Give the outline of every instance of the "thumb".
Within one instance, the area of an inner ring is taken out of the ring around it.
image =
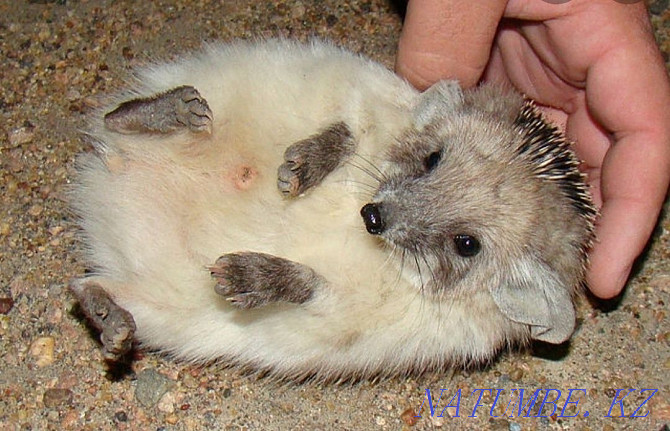
[[[409,0],[396,60],[396,71],[421,91],[441,79],[457,79],[463,87],[475,86],[488,62],[492,45],[498,25],[507,4],[507,0]]]

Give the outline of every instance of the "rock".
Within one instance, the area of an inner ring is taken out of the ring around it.
[[[175,400],[176,402],[175,395],[171,392],[166,392],[160,399],[157,405],[158,410],[165,413],[174,413],[175,409]]]
[[[523,377],[524,373],[522,369],[520,368],[516,368],[511,371],[509,376],[511,381],[516,382],[520,381]]]
[[[54,361],[54,353],[55,341],[53,337],[40,337],[35,340],[31,345],[29,351],[30,355],[36,359],[35,364],[39,367],[43,367],[52,364]]]
[[[32,141],[34,137],[34,126],[23,126],[25,127],[20,127],[9,132],[8,137],[10,148],[16,147],[21,145],[26,144]]]
[[[126,412],[122,410],[121,411],[117,411],[114,415],[114,420],[118,423],[124,423],[128,421],[128,416]]]
[[[40,215],[43,212],[44,208],[42,205],[36,204],[34,205],[32,205],[28,211],[28,212],[31,216],[36,217]]]
[[[404,410],[400,416],[401,420],[407,425],[409,426],[413,426],[417,423],[419,418],[417,416],[416,418],[416,413],[413,408],[406,408],[408,409]]]
[[[63,388],[52,388],[46,390],[43,396],[43,402],[46,407],[51,408],[66,407],[72,405],[73,398],[73,394],[71,390]]]
[[[491,425],[491,430],[498,431],[509,431],[510,429],[510,422],[505,419],[497,419],[493,420],[489,420],[489,424]]]
[[[670,404],[659,404],[661,405],[656,405],[651,409],[652,417],[658,420],[663,421],[670,421]],[[644,412],[640,412],[639,414],[644,415]]]
[[[455,406],[449,406],[444,408],[444,412],[446,413],[448,417],[453,418],[454,418],[458,417],[459,413],[459,409]]]
[[[8,297],[4,297],[0,298],[0,314],[8,314],[9,312],[12,308],[14,304],[14,302],[12,298]]]
[[[153,369],[147,369],[138,374],[135,392],[135,397],[139,403],[146,407],[151,407],[155,406],[171,386],[170,380],[166,377]]]

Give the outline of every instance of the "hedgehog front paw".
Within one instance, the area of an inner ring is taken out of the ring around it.
[[[299,195],[305,189],[304,184],[305,172],[304,158],[298,153],[294,151],[291,155],[287,149],[285,156],[285,162],[278,168],[278,180],[277,182],[278,188],[284,195],[293,197]]]
[[[285,195],[293,197],[301,194],[308,189],[317,185],[329,174],[334,170],[348,157],[355,151],[355,144],[352,134],[348,126],[343,121],[331,125],[320,132],[304,140],[295,143],[288,147],[284,154],[284,163],[278,168],[278,189]]]
[[[313,292],[323,280],[311,268],[285,259],[263,253],[243,252],[222,255],[209,269],[212,276],[217,281],[215,291],[233,305],[243,309],[256,308],[274,302],[288,302],[301,304],[309,300],[312,296]]]

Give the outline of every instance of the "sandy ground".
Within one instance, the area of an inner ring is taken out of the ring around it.
[[[670,425],[670,324],[667,317],[670,300],[670,219],[661,220],[651,247],[620,301],[579,304],[579,328],[570,345],[506,354],[485,370],[444,371],[422,376],[343,386],[281,385],[246,377],[233,370],[217,367],[201,368],[178,363],[154,354],[138,354],[131,368],[110,370],[102,360],[95,339],[76,313],[75,302],[64,286],[85,271],[76,240],[76,228],[64,197],[68,183],[74,176],[73,163],[76,153],[90,149],[78,134],[85,116],[96,104],[96,95],[118,88],[131,67],[153,58],[166,58],[201,45],[201,41],[278,35],[303,39],[311,35],[328,38],[392,66],[401,20],[395,9],[383,0],[327,1],[164,0],[153,2],[109,1],[5,1],[0,1],[0,114],[0,373],[0,430],[88,429],[92,430],[305,429],[490,429],[515,431],[525,429],[638,429],[667,430]],[[667,1],[660,0],[652,6],[659,42],[667,55],[670,48]],[[539,416],[536,408],[528,417],[519,417],[514,401],[524,388],[524,400],[539,389],[538,400],[552,401],[561,393],[556,406],[547,403]],[[436,406],[433,418],[426,403],[428,388]],[[470,417],[480,392],[483,396],[476,417]],[[612,401],[630,392],[621,403]]]

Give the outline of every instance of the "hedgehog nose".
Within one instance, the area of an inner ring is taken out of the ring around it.
[[[380,210],[381,204],[372,203],[368,203],[361,209],[360,213],[363,218],[367,230],[370,234],[377,235],[381,234],[385,228],[384,222],[382,218]]]

